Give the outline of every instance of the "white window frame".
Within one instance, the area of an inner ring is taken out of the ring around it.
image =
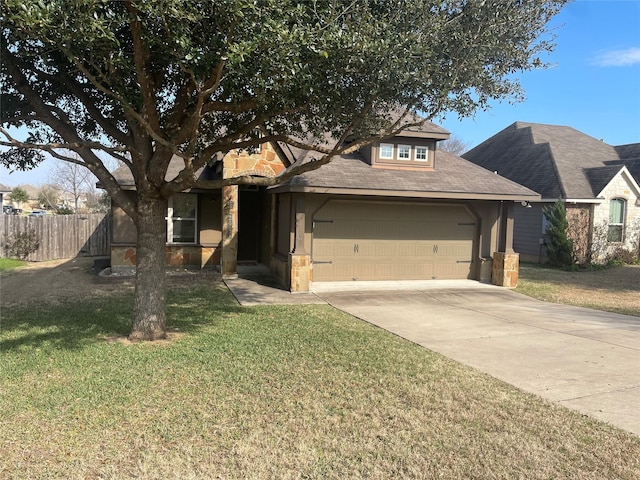
[[[428,146],[418,145],[419,146],[415,146],[414,159],[418,162],[429,162],[429,148]],[[420,152],[421,150],[425,150],[424,151],[425,158],[419,158]]]
[[[379,149],[379,158],[382,159],[386,160],[390,160],[394,159],[395,144],[385,143],[381,143]],[[390,148],[392,153],[388,156],[383,155],[383,149],[386,148]]]
[[[609,202],[609,218],[607,236],[607,241],[610,243],[621,243],[625,242],[625,222],[627,210],[627,200],[623,198],[612,198]],[[611,222],[611,206],[612,202],[621,202],[621,222]],[[611,227],[616,227],[620,229],[620,240],[610,240],[611,236]]]
[[[166,243],[172,245],[195,245],[198,241],[198,199],[196,194],[179,193],[169,198],[168,204],[166,222],[167,228],[166,235],[167,233]],[[194,217],[173,217],[173,209],[174,197],[181,195],[193,195],[195,198],[195,210]],[[173,229],[175,222],[180,222],[183,221],[193,221],[194,229],[193,242],[181,242],[173,240]]]
[[[412,150],[411,145],[401,144],[397,146],[397,159],[403,161],[410,161],[412,156],[411,154]],[[401,156],[402,152],[404,151],[406,150],[408,156],[406,157]]]

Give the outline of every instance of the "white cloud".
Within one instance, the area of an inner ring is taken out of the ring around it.
[[[640,64],[640,47],[631,47],[631,48],[616,50],[611,50],[603,52],[596,56],[593,62],[595,65],[604,67],[613,66],[631,66],[636,64]]]

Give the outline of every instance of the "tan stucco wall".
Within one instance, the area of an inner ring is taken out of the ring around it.
[[[221,195],[219,191],[214,193],[200,194],[199,197],[198,214],[199,236],[199,244],[205,246],[217,246],[221,241],[221,219],[222,215],[221,210]]]
[[[111,244],[126,244],[135,245],[136,241],[137,231],[132,219],[119,207],[112,204],[112,219],[113,223]],[[126,192],[126,195],[132,198],[135,198],[135,192]]]

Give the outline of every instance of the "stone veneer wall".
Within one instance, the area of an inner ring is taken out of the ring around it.
[[[311,256],[304,254],[292,254],[290,257],[291,272],[290,289],[291,292],[308,292],[310,287],[311,275]]]
[[[203,268],[215,267],[219,264],[220,258],[220,249],[216,247],[206,247],[182,245],[168,245],[165,249],[165,259],[167,267],[180,267]],[[136,251],[135,247],[127,246],[111,246],[111,268],[114,272],[134,269],[136,266]]]
[[[638,248],[640,233],[640,209],[639,198],[634,190],[630,185],[624,175],[618,174],[612,181],[603,191],[602,195],[606,200],[600,204],[595,206],[594,211],[594,235],[603,234],[608,230],[610,199],[619,198],[625,199],[627,203],[627,207],[625,223],[625,242],[623,245],[617,244],[610,244],[612,249],[619,245],[631,250]],[[594,238],[595,243],[599,240]]]
[[[512,253],[496,252],[493,254],[492,271],[492,282],[494,285],[508,287],[516,287],[518,283],[519,267],[519,253]]]
[[[230,151],[224,158],[223,163],[224,167],[223,174],[223,178],[229,178],[244,174],[249,174],[269,177],[273,177],[277,175],[285,169],[285,167],[270,144],[263,144],[259,153],[249,154],[246,150]]]

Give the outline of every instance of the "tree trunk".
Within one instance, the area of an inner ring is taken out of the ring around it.
[[[167,212],[167,205],[166,200],[159,196],[151,196],[140,194],[137,207],[138,213],[137,233],[135,293],[132,330],[128,338],[133,341],[152,340],[166,338],[165,321],[166,317],[165,298],[165,261],[166,227],[165,219]]]

